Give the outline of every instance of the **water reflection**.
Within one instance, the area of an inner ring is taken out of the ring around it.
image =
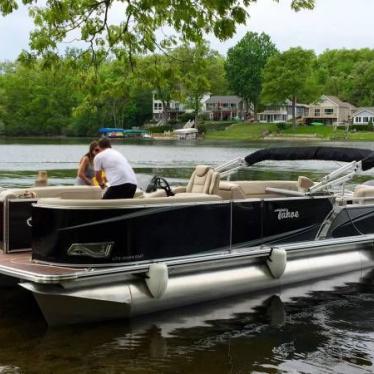
[[[55,373],[190,373],[299,372],[312,373],[330,372],[362,373],[373,370],[374,304],[373,272],[365,273],[356,272],[321,281],[275,290],[276,294],[247,295],[157,314],[134,320],[82,326],[48,329],[29,294],[19,289],[2,291],[2,302],[0,312],[0,372]]]

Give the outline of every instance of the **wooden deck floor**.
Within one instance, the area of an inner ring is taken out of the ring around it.
[[[53,277],[74,278],[80,274],[87,272],[90,269],[84,268],[75,268],[52,265],[34,263],[31,259],[31,252],[22,252],[9,254],[0,253],[0,274],[2,274],[22,279],[27,279],[30,277],[42,277],[46,276],[49,278]]]

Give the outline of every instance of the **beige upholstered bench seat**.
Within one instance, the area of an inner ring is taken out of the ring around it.
[[[78,207],[93,208],[122,208],[135,206],[154,205],[164,205],[190,203],[197,203],[215,201],[222,201],[222,197],[215,195],[210,195],[202,193],[184,193],[169,197],[149,198],[117,199],[111,200],[66,199],[60,198],[43,198],[39,199],[37,205],[40,206],[54,206],[70,208]]]
[[[270,193],[266,190],[268,187],[272,188],[276,188],[288,190],[298,191],[298,182],[294,181],[235,181],[231,182],[221,181],[219,187],[217,194],[221,196],[224,199],[237,199],[278,197],[279,195],[275,193]]]
[[[23,198],[49,198],[76,199],[80,199],[101,200],[103,192],[99,186],[47,186],[45,187],[33,187],[12,189],[8,189],[0,192],[0,201],[12,199]],[[135,196],[138,197],[143,196],[143,191],[137,189]]]
[[[58,197],[72,199],[101,199],[102,195],[102,192],[99,186],[48,186],[44,187],[32,187],[24,188],[8,189],[0,192],[0,200],[4,200],[22,198],[30,197],[39,198]]]
[[[363,204],[368,203],[372,204],[374,200],[374,186],[364,185],[357,185],[355,189],[353,195],[353,199],[357,198],[356,202],[359,203]]]

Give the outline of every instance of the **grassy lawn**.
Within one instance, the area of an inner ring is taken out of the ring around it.
[[[276,124],[260,124],[238,123],[231,124],[227,123],[221,125],[213,124],[214,125],[204,124],[207,131],[205,137],[212,140],[246,140],[251,141],[256,140],[276,138],[277,140],[283,138],[288,140],[293,138],[296,140],[301,138],[312,139],[331,140],[366,141],[370,141],[374,140],[374,132],[355,131],[350,131],[347,137],[346,131],[342,128],[335,130],[330,126],[306,126],[300,125],[295,128],[279,129]]]
[[[266,133],[275,132],[277,128],[275,124],[255,124],[241,123],[237,123],[226,127],[224,131],[220,130],[221,131],[214,130],[210,131],[209,126],[210,125],[206,125],[207,132],[205,136],[207,139],[218,140],[258,140],[263,138]]]

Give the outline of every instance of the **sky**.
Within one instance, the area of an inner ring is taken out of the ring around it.
[[[273,41],[280,50],[286,50],[291,47],[300,46],[306,49],[314,49],[318,54],[327,49],[344,48],[374,48],[374,0],[316,0],[316,6],[314,10],[303,10],[299,12],[295,12],[290,9],[290,0],[279,0],[279,4],[272,0],[259,0],[249,8],[250,18],[245,26],[238,27],[236,35],[229,40],[222,42],[210,36],[209,40],[212,48],[224,54],[242,38],[247,31],[264,32],[270,35]],[[33,26],[25,8],[21,8],[14,13],[6,17],[0,16],[0,61],[16,59],[22,49],[28,49],[28,41],[29,33]],[[66,44],[66,47],[75,45]]]

